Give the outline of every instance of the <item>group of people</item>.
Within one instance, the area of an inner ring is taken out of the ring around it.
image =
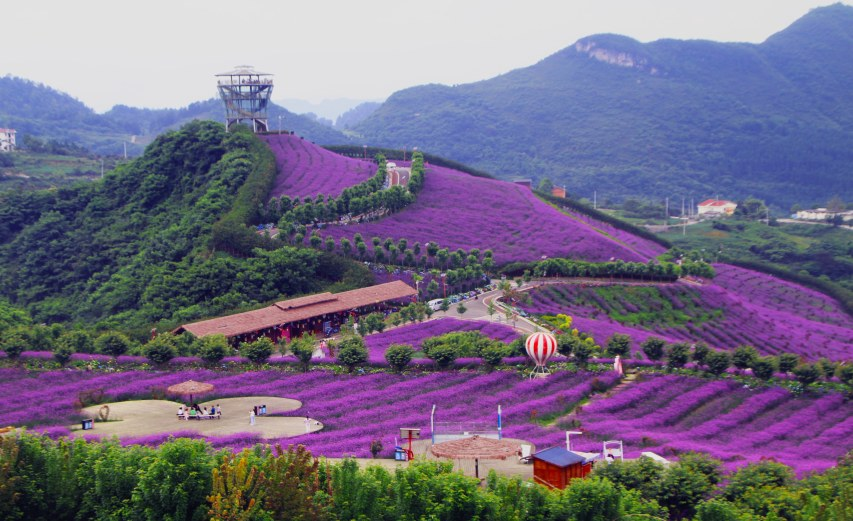
[[[191,406],[179,406],[177,413],[178,419],[188,420],[191,419],[221,419],[221,408],[219,404],[211,406],[209,410],[206,406],[201,407],[196,403]]]

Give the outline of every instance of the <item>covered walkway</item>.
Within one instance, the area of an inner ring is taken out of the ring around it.
[[[393,281],[387,283],[334,294],[328,292],[277,302],[273,305],[260,309],[182,325],[173,332],[177,334],[188,332],[199,338],[209,335],[222,334],[233,344],[255,340],[265,335],[275,341],[283,338],[292,338],[307,333],[321,333],[338,328],[351,316],[355,318],[364,314],[386,309],[393,303],[411,302],[417,295],[416,290],[402,281]]]

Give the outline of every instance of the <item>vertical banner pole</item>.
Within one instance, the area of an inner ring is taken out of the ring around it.
[[[437,405],[433,404],[431,414],[431,420],[430,418],[432,444],[435,444],[434,417],[435,415],[436,406]]]

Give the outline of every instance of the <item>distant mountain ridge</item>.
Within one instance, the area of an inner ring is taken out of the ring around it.
[[[273,104],[269,114],[271,130],[281,127],[322,145],[352,144],[401,149],[411,146],[505,178],[550,178],[556,185],[565,185],[572,196],[591,198],[595,190],[600,201],[628,197],[704,199],[711,196],[739,200],[753,195],[767,200],[776,212],[785,212],[793,204],[823,204],[834,195],[853,201],[850,173],[853,155],[853,7],[837,4],[812,10],[789,27],[758,44],[666,39],[645,43],[611,33],[589,36],[529,67],[514,70],[491,79],[452,87],[430,84],[399,91],[379,106],[367,102],[341,115],[335,125],[346,134],[306,116],[296,115]],[[20,78],[0,77],[0,126],[16,128],[20,134],[75,142],[102,154],[121,154],[123,145],[136,136],[127,151],[135,156],[155,135],[195,119],[222,120],[222,108],[215,98],[177,109],[141,109],[118,105],[99,115],[71,96]]]
[[[824,203],[832,194],[853,200],[853,183],[848,182],[853,158],[853,16],[853,7],[838,4],[816,9],[761,44],[663,40],[644,44],[623,36],[606,34],[586,37],[534,65],[479,82],[451,87],[429,84],[394,93],[382,107],[355,128],[367,142],[392,147],[415,144],[420,148],[504,177],[550,178],[576,195],[620,198],[633,195],[705,198],[714,195],[735,199],[757,195],[787,210],[791,203]]]
[[[47,86],[21,78],[6,76],[0,78],[0,127],[16,128],[19,138],[26,135],[72,142],[86,147],[98,154],[121,155],[127,142],[129,155],[138,155],[154,137],[169,130],[174,130],[193,120],[206,120],[223,121],[224,110],[221,101],[213,99],[197,102],[179,109],[147,109],[117,105],[103,114],[99,114],[71,96]],[[279,115],[282,119],[282,127],[310,140],[326,144],[347,144],[347,138],[339,132],[308,117],[292,113],[272,103],[269,110],[270,130],[278,130]]]

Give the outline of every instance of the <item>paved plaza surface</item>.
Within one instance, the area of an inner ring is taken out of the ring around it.
[[[72,426],[72,436],[93,435],[108,437],[115,435],[121,438],[128,438],[181,431],[192,431],[204,436],[220,436],[238,433],[256,433],[266,439],[295,436],[323,429],[323,423],[311,418],[306,426],[305,416],[277,417],[272,414],[297,410],[302,407],[302,403],[293,399],[274,397],[241,397],[237,398],[224,398],[209,402],[201,402],[200,406],[220,405],[223,411],[220,419],[190,420],[178,419],[176,412],[181,402],[165,400],[138,400],[118,402],[107,404],[109,408],[109,422],[95,421],[93,430],[81,430],[79,423]],[[256,416],[254,425],[250,425],[250,410],[259,405],[266,405],[267,416]],[[97,418],[102,405],[84,408],[82,413],[90,418]]]

